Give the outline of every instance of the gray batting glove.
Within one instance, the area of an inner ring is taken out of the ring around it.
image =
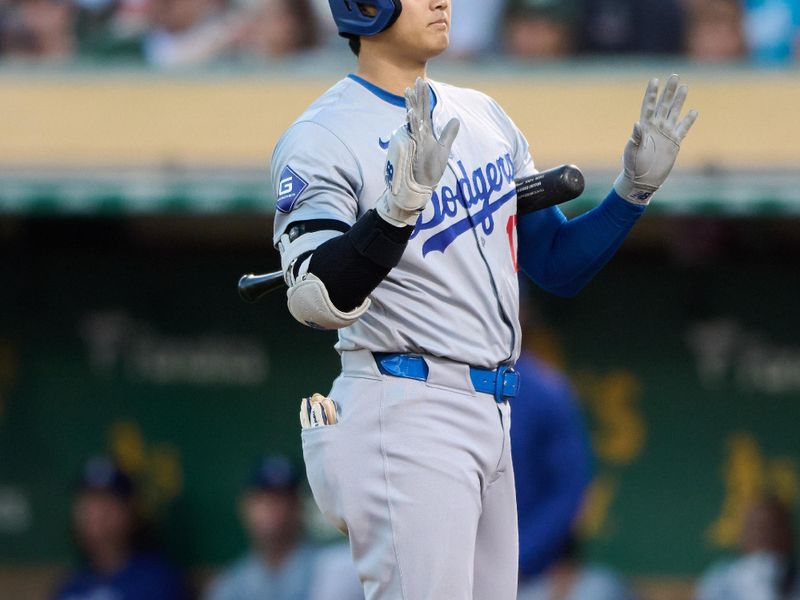
[[[660,98],[658,98],[659,81],[655,78],[649,82],[642,106],[640,120],[635,124],[632,135],[625,148],[623,158],[623,170],[614,184],[614,189],[620,196],[633,203],[647,206],[654,194],[664,182],[671,171],[677,158],[681,143],[698,117],[698,111],[690,110],[686,117],[679,121],[680,114],[688,93],[688,85],[679,85],[679,76],[673,74],[669,79]]]
[[[460,123],[458,119],[450,119],[438,139],[434,133],[431,112],[430,88],[424,79],[418,77],[413,90],[407,87],[405,94],[407,113],[407,123],[394,132],[389,145],[385,173],[387,188],[376,204],[376,210],[383,219],[398,227],[415,225],[420,213],[425,209],[446,168],[452,145],[459,131]]]

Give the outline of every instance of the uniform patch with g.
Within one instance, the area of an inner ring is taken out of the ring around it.
[[[302,193],[308,187],[308,183],[289,166],[287,165],[282,171],[280,175],[277,190],[277,210],[284,213],[291,212]]]

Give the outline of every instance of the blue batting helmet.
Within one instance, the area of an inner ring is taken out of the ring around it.
[[[330,7],[340,35],[345,37],[352,36],[373,36],[389,28],[398,18],[402,9],[401,0],[329,0]],[[371,16],[362,11],[362,6],[370,6],[376,8],[376,14]]]

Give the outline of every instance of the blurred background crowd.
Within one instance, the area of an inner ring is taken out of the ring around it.
[[[0,61],[32,63],[63,63],[77,60],[143,63],[164,69],[222,63],[254,63],[347,48],[336,37],[325,0],[0,0]],[[613,55],[681,56],[700,62],[752,62],[775,66],[792,64],[798,56],[798,33],[800,29],[800,0],[454,0],[450,59],[470,60],[491,55],[511,56],[524,60],[546,60],[580,56]]]
[[[342,537],[321,538],[320,517],[304,483],[302,467],[287,455],[272,454],[258,457],[236,490],[219,490],[224,496],[235,492],[236,500],[229,510],[237,514],[245,540],[235,559],[206,571],[183,571],[165,553],[158,521],[144,509],[141,482],[110,456],[95,456],[86,462],[73,487],[71,528],[76,559],[74,571],[61,573],[47,597],[58,600],[362,600],[364,596],[347,545]],[[711,564],[687,587],[685,596],[652,596],[607,564],[585,557],[582,528],[596,459],[589,443],[589,431],[572,384],[546,357],[538,356],[531,346],[544,328],[531,329],[532,312],[525,301],[521,315],[530,335],[517,367],[524,378],[525,388],[513,404],[512,440],[519,519],[519,600],[635,600],[688,597],[698,600],[800,600],[800,574],[792,503],[767,491],[751,495],[743,506],[740,525],[728,556]],[[205,521],[198,519],[192,527],[202,530]]]
[[[55,600],[362,600],[364,595],[345,542],[321,544],[309,534],[309,500],[304,489],[302,472],[284,455],[259,457],[239,493],[236,509],[248,541],[237,559],[210,573],[184,572],[163,551],[155,521],[145,516],[135,481],[107,456],[95,456],[87,462],[73,492],[71,529],[78,558],[74,571],[62,574],[46,596]],[[530,354],[523,358],[524,368],[551,379],[547,385],[532,385],[540,393],[548,387],[542,406],[531,411],[544,420],[534,426],[529,420],[517,428],[523,439],[514,450],[536,446],[543,452],[535,462],[518,453],[526,468],[518,472],[520,500],[520,582],[518,600],[633,600],[647,598],[609,566],[584,559],[577,531],[578,508],[588,485],[587,454],[579,448],[584,432],[565,381]],[[736,555],[713,564],[697,581],[692,594],[694,600],[800,600],[800,581],[791,508],[777,498],[769,495],[753,499],[747,509]]]

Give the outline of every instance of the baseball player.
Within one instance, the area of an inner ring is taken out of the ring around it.
[[[517,588],[517,523],[509,439],[509,401],[518,391],[519,379],[513,368],[520,349],[517,266],[545,290],[564,295],[576,294],[609,259],[668,175],[696,113],[679,118],[688,91],[673,75],[659,97],[656,79],[648,85],[641,116],[624,151],[624,167],[607,198],[593,210],[569,222],[556,207],[518,217],[515,180],[536,173],[526,139],[500,107],[484,94],[426,79],[426,63],[448,47],[451,0],[330,0],[334,20],[358,57],[358,71],[339,81],[308,108],[278,141],[271,163],[277,201],[274,241],[281,254],[290,312],[297,320],[313,327],[338,330],[342,369],[328,396],[304,402],[302,440],[308,480],[321,511],[347,535],[367,599],[511,600]]]

